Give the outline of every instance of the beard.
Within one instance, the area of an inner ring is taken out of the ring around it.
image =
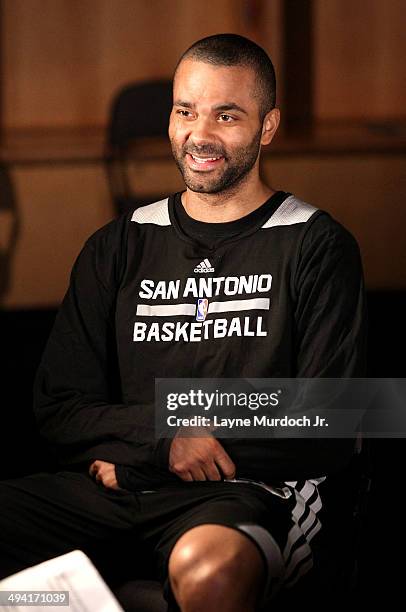
[[[215,145],[207,144],[200,146],[194,146],[190,143],[186,143],[181,147],[177,147],[174,141],[170,141],[175,162],[183,177],[184,182],[189,189],[194,192],[212,194],[228,191],[234,188],[245,179],[255,164],[259,154],[262,131],[262,125],[250,143],[246,146],[237,148],[230,152],[225,149]],[[201,155],[213,157],[224,157],[223,167],[225,167],[213,172],[204,172],[194,171],[187,165],[186,156],[187,153],[198,156]]]

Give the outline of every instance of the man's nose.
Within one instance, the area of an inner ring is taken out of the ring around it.
[[[190,138],[195,145],[201,145],[213,142],[214,132],[215,132],[214,128],[213,123],[209,118],[199,117],[193,124],[191,127]]]

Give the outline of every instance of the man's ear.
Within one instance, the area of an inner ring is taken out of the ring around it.
[[[264,119],[263,123],[261,141],[261,145],[268,145],[272,140],[278,128],[280,121],[280,112],[278,108],[274,108],[267,113]]]

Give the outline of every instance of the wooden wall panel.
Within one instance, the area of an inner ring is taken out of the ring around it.
[[[303,199],[329,212],[354,234],[360,246],[364,267],[367,286],[371,289],[406,289],[406,244],[404,238],[406,223],[406,208],[400,204],[406,196],[406,183],[404,170],[406,162],[406,155],[328,156],[295,156],[271,158],[265,167],[265,175],[270,183],[276,188],[288,189]]]
[[[251,36],[270,52],[275,62],[282,87],[281,60],[281,0],[220,0],[205,2],[178,0],[2,0],[3,14],[2,32],[4,121],[7,127],[29,127],[87,125],[102,125],[105,121],[112,92],[126,82],[152,77],[169,77],[181,52],[197,38],[220,31],[232,31]],[[314,0],[315,92],[315,116],[321,119],[365,118],[380,119],[405,116],[406,91],[403,86],[406,57],[406,39],[402,30],[406,15],[406,3],[401,0]]]
[[[7,127],[30,127],[52,125],[80,124],[82,117],[91,116],[91,107],[96,108],[100,87],[100,70],[98,13],[92,14],[87,3],[73,0],[3,0],[3,28],[4,122]]]
[[[100,165],[82,165],[32,166],[15,168],[11,173],[16,201],[14,216],[18,215],[20,231],[11,263],[10,280],[7,292],[3,297],[1,306],[8,308],[52,307],[59,304],[66,290],[72,265],[86,239],[97,229],[113,218],[113,210],[111,206],[103,169]]]
[[[269,4],[257,3],[263,19],[253,23],[247,10],[247,0],[217,0],[210,3],[179,0],[3,0],[4,21],[3,26],[4,120],[6,127],[82,126],[101,125],[105,122],[112,94],[118,87],[127,82],[154,77],[170,77],[178,57],[193,42],[201,37],[223,31],[231,31],[259,38],[270,51],[276,50],[277,12],[280,0]]]
[[[405,85],[406,47],[405,25],[406,21],[406,2],[401,0],[314,0],[315,72],[316,83],[315,90],[315,116],[320,119],[388,119],[406,116],[406,89]]]
[[[284,85],[283,62],[282,52],[283,46],[282,11],[283,0],[274,0],[271,2],[263,0],[262,7],[262,16],[256,36],[251,37],[266,50],[271,58],[276,72],[277,90],[277,105],[280,105],[284,97]]]

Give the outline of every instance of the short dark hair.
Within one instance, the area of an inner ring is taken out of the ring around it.
[[[181,62],[189,58],[219,66],[245,66],[253,69],[257,77],[260,101],[260,114],[262,120],[269,111],[275,107],[276,99],[276,80],[274,66],[268,54],[257,44],[245,37],[230,33],[224,33],[210,36],[197,41],[183,53],[175,69],[175,74]]]

